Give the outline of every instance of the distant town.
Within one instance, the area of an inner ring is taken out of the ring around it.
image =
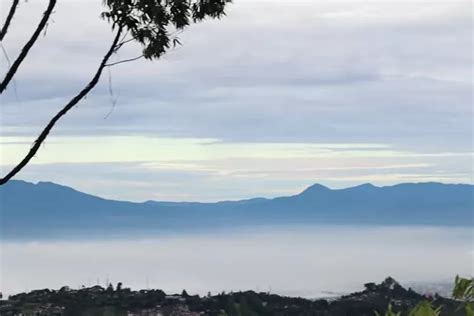
[[[119,282],[115,287],[111,284],[105,288],[98,285],[86,288],[72,289],[66,286],[57,290],[43,289],[14,295],[5,300],[0,300],[0,315],[4,316],[17,315],[27,316],[58,315],[111,315],[136,316],[140,315],[155,316],[195,316],[280,315],[310,315],[321,316],[330,315],[337,316],[341,315],[362,316],[372,315],[376,312],[384,313],[389,305],[402,315],[408,315],[408,311],[422,301],[428,301],[435,307],[442,306],[441,315],[451,316],[464,315],[464,311],[460,307],[461,302],[443,297],[435,293],[431,295],[421,295],[410,288],[406,289],[393,279],[389,277],[379,284],[373,283],[366,283],[363,291],[332,299],[317,299],[313,300],[297,297],[289,297],[268,293],[250,291],[213,294],[209,293],[205,296],[191,295],[184,290],[179,294],[170,295],[161,290],[141,290],[135,291],[125,287]]]

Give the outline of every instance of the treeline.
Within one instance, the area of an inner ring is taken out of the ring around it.
[[[227,316],[305,315],[324,316],[370,316],[378,315],[397,316],[460,316],[468,315],[472,296],[472,281],[460,278],[456,280],[455,299],[444,298],[436,294],[428,297],[403,287],[392,278],[388,278],[379,284],[367,283],[363,291],[344,296],[334,300],[324,299],[313,300],[296,297],[289,297],[268,293],[259,293],[252,291],[224,293],[204,296],[190,295],[185,291],[180,294],[168,295],[163,290],[147,290],[133,291],[119,283],[115,288],[111,285],[106,288],[98,286],[79,289],[62,288],[58,290],[38,290],[11,296],[7,301],[0,301],[0,315],[88,315],[192,315]]]

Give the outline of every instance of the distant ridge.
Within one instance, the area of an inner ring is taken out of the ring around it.
[[[15,180],[0,187],[1,238],[49,238],[69,236],[109,236],[116,234],[167,232],[180,232],[194,230],[222,229],[253,225],[308,224],[352,224],[375,225],[440,225],[473,226],[474,186],[469,184],[415,183],[404,183],[391,186],[378,187],[368,183],[344,189],[332,189],[316,183],[297,195],[269,199],[259,198],[237,201],[225,201],[214,203],[184,202],[167,202],[149,201],[141,203],[110,200],[81,192],[69,187],[49,182],[30,183],[25,181]]]

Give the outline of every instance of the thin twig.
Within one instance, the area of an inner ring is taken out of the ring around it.
[[[116,50],[118,50],[124,45],[130,42],[135,40],[136,39],[132,38],[131,39],[123,41],[120,42],[117,46]]]
[[[108,87],[110,98],[111,103],[111,107],[109,111],[104,117],[104,119],[106,119],[111,115],[115,108],[118,98],[114,97],[114,94],[112,82],[111,68],[109,67],[107,68],[108,72]]]
[[[0,43],[0,46],[2,50],[4,56],[8,64],[8,67],[11,67],[11,61],[2,43]]]
[[[117,51],[118,50],[124,45],[136,39],[133,38],[129,39],[130,40],[125,40],[125,39],[128,35],[128,31],[127,31],[119,42],[115,50]]]
[[[57,1],[55,0],[50,0],[47,8],[44,13],[42,18],[35,31],[28,42],[25,45],[21,51],[20,54],[9,69],[3,80],[0,84],[0,94],[2,94],[6,89],[9,83],[12,79],[14,75],[23,61],[26,57],[29,51],[33,46],[43,29],[44,29]]]
[[[130,38],[130,39],[123,41],[118,45],[122,45],[135,40],[135,38]]]
[[[56,114],[50,121],[42,131],[26,155],[7,175],[0,179],[0,186],[6,183],[20,171],[24,168],[35,155],[57,122],[96,86],[109,59],[115,51],[116,46],[120,38],[122,31],[122,27],[119,27],[116,35],[109,49],[103,58],[95,74],[89,83]]]
[[[128,59],[127,59],[112,63],[104,65],[107,67],[113,66],[116,65],[123,63],[134,61],[140,59],[144,57],[144,55],[141,55],[134,58]]]
[[[11,61],[5,48],[3,44],[0,41],[0,46],[4,56],[7,62],[9,68],[10,66],[11,68]],[[16,83],[15,79],[12,79],[12,81],[15,97],[18,102],[18,95]]]
[[[8,14],[4,24],[0,32],[0,42],[4,40],[3,39],[7,33],[9,27],[14,15],[19,3],[19,0],[13,0]]]
[[[120,41],[119,42],[118,46],[119,45],[125,40],[125,39],[128,35],[129,33],[128,29],[124,34]]]

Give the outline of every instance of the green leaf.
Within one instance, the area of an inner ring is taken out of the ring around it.
[[[452,294],[455,299],[460,299],[468,301],[472,300],[474,297],[474,279],[468,279],[457,276],[456,276],[454,289],[453,290],[453,294]]]
[[[470,302],[471,303],[466,303],[465,307],[466,315],[467,316],[474,316],[474,303]]]
[[[409,316],[439,316],[441,313],[441,306],[435,309],[430,302],[426,301],[423,301],[417,305],[409,314]]]
[[[401,313],[400,312],[396,313],[393,311],[391,303],[390,305],[389,303],[388,308],[384,316],[401,316]],[[376,311],[375,310],[375,315],[378,316],[382,316]]]

